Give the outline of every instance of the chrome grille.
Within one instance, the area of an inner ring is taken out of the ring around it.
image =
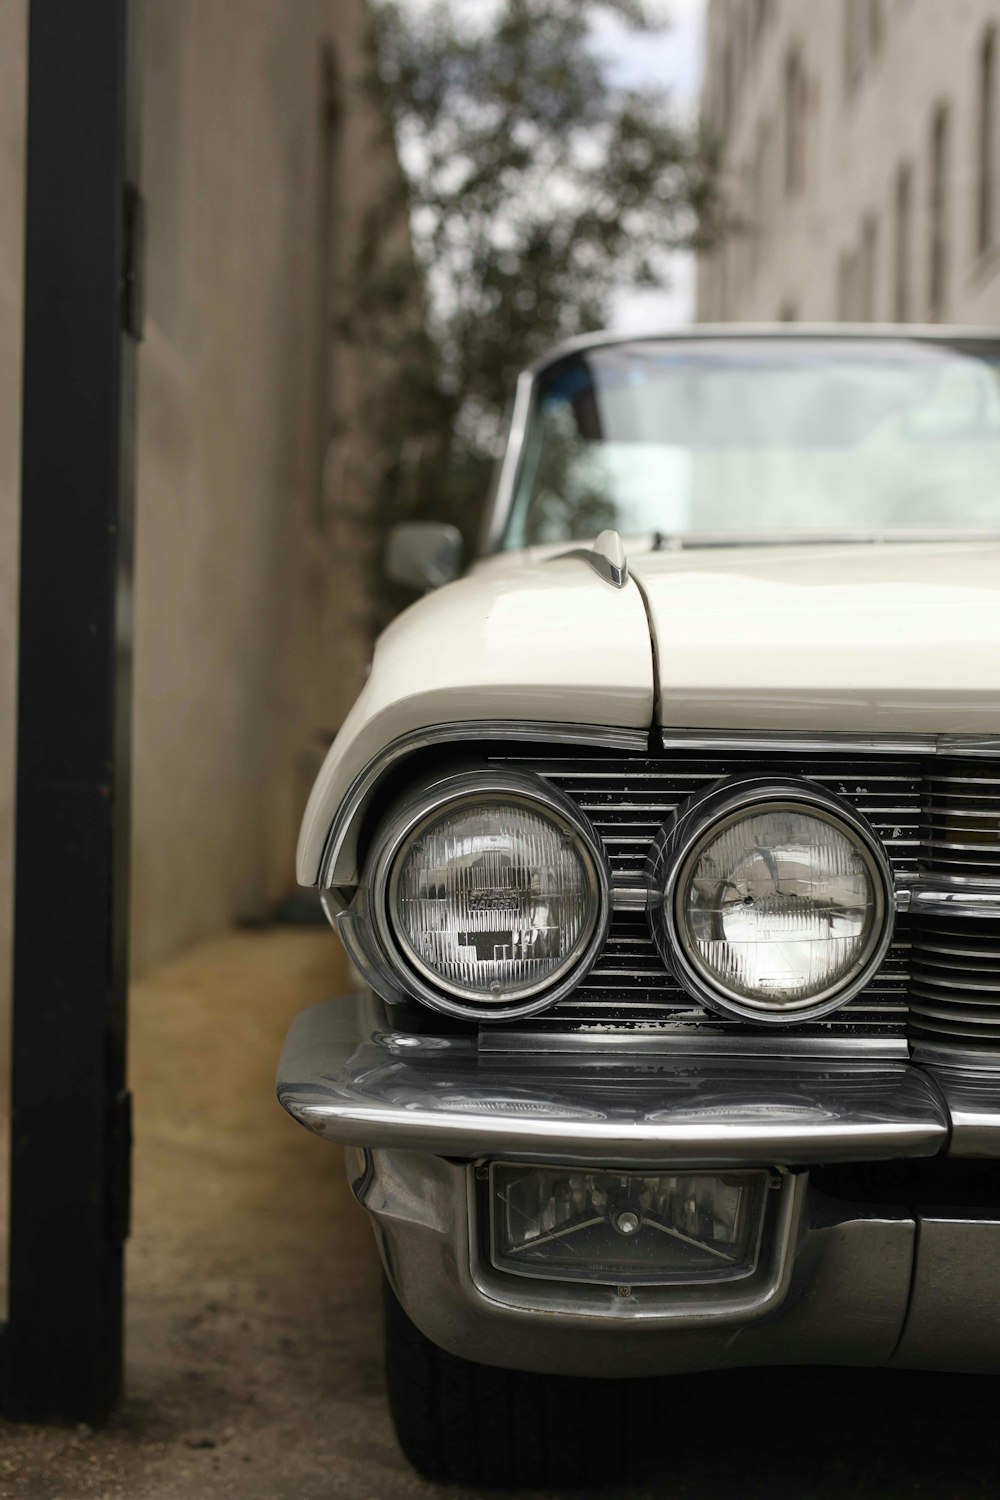
[[[604,844],[615,877],[622,882],[641,881],[648,848],[666,819],[687,799],[723,777],[736,774],[802,777],[816,782],[853,804],[871,823],[881,837],[897,876],[914,874],[920,850],[921,794],[921,765],[918,758],[832,758],[828,756],[725,754],[689,752],[629,758],[579,755],[521,762],[560,788],[587,813]]]
[[[925,861],[928,869],[979,879],[1000,878],[1000,773],[995,760],[985,759],[967,761],[944,759],[929,766],[925,787],[925,803],[927,826]]]
[[[602,956],[586,979],[548,1015],[537,1019],[584,1026],[646,1023],[666,1032],[696,1029],[706,1034],[743,1035],[761,1030],[745,1022],[724,1019],[701,1008],[665,969],[652,939],[644,913],[618,913]],[[876,1037],[902,1035],[906,1024],[910,952],[909,936],[902,920],[898,925],[891,949],[870,986],[835,1015],[791,1028],[797,1036],[827,1036],[835,1034]]]
[[[576,751],[570,756],[553,749],[552,753],[510,754],[490,758],[536,772],[573,799],[587,813],[603,843],[617,885],[642,884],[647,851],[664,822],[687,799],[723,777],[738,774],[805,778],[816,782],[853,804],[879,831],[898,879],[910,879],[916,874],[920,849],[922,762],[914,756],[804,754],[795,751],[768,753],[681,751],[617,753]],[[541,1030],[610,1027],[648,1028],[667,1034],[735,1036],[774,1033],[772,1028],[722,1018],[701,1008],[665,969],[652,939],[644,912],[617,912],[602,956],[584,981],[552,1010],[519,1025]],[[788,1034],[806,1037],[904,1037],[906,1026],[910,950],[905,921],[899,920],[892,948],[873,980],[861,995],[829,1017],[787,1028]]]
[[[960,1045],[965,1050],[996,1050],[1000,1045],[1000,921],[975,918],[923,918],[914,940],[910,1006],[914,1038]]]

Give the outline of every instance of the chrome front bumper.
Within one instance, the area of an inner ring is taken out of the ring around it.
[[[507,1154],[528,1160],[616,1166],[730,1164],[795,1165],[935,1154],[948,1144],[949,1117],[940,1092],[926,1074],[902,1061],[825,1062],[812,1059],[672,1057],[671,1052],[611,1053],[599,1048],[573,1053],[506,1053],[468,1037],[422,1036],[388,1030],[374,1004],[328,1001],[301,1014],[291,1028],[279,1067],[277,1091],[282,1106],[315,1134],[340,1143],[403,1148],[466,1158]]]
[[[353,1189],[372,1217],[386,1272],[410,1317],[433,1341],[459,1355],[498,1365],[558,1373],[644,1374],[767,1363],[853,1363],[1000,1369],[1000,1319],[995,1290],[1000,1261],[1000,1214],[935,1214],[846,1203],[813,1190],[809,1166],[941,1155],[1000,1156],[1000,1076],[925,1070],[906,1062],[673,1056],[667,1049],[512,1055],[470,1038],[393,1033],[376,1004],[333,1000],[303,1013],[292,1026],[279,1067],[278,1097],[287,1111],[314,1134],[347,1145]],[[479,1177],[483,1162],[499,1157],[572,1166],[663,1167],[756,1165],[783,1168],[760,1274],[730,1295],[683,1287],[669,1296],[650,1288],[579,1293],[562,1285],[497,1275],[483,1243]]]

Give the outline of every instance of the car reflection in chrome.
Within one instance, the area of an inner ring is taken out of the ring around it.
[[[602,1120],[608,1118],[604,1112],[579,1106],[572,1106],[550,1101],[544,1101],[531,1096],[492,1096],[455,1094],[438,1096],[435,1101],[436,1106],[449,1108],[464,1112],[484,1113],[581,1120],[585,1119]]]

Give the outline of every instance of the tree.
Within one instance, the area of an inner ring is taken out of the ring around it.
[[[670,251],[703,243],[712,235],[717,208],[714,153],[700,135],[677,125],[664,91],[619,86],[594,47],[593,21],[603,11],[640,30],[665,24],[640,0],[480,0],[480,6],[437,0],[420,9],[377,0],[374,33],[375,86],[384,92],[403,162],[415,256],[426,290],[426,339],[413,329],[396,351],[397,362],[376,424],[385,465],[374,508],[377,526],[417,515],[453,520],[468,538],[476,532],[505,407],[519,370],[561,338],[604,325],[612,292],[623,285],[663,285]],[[379,324],[378,307],[401,297],[399,268],[379,257],[375,223],[359,274],[359,310],[367,310],[369,339]],[[388,342],[400,344],[389,323]]]

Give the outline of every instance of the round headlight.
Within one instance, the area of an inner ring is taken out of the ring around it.
[[[536,797],[522,790],[529,778],[512,773],[497,780],[469,773],[436,786],[411,823],[414,807],[391,824],[374,890],[376,918],[385,946],[400,959],[411,990],[428,1003],[457,1015],[503,1019],[544,1009],[577,980],[598,952],[608,920],[608,883],[601,850],[584,819],[541,783]]]
[[[681,820],[664,891],[662,916],[678,975],[697,996],[716,1008],[760,1020],[797,1020],[826,1013],[844,1003],[870,978],[889,944],[892,922],[891,873],[876,836],[851,808],[821,791],[793,784],[789,787],[740,787],[718,790]]]

